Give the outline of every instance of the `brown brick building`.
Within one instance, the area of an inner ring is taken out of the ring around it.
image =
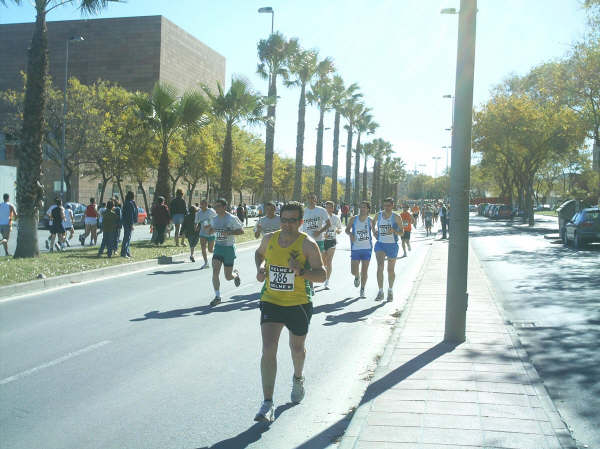
[[[142,91],[149,92],[157,81],[169,82],[182,92],[188,89],[198,89],[201,82],[214,87],[217,81],[223,85],[225,80],[225,58],[162,16],[135,17],[48,22],[49,73],[56,87],[63,89],[67,40],[75,36],[81,36],[85,39],[80,42],[71,42],[69,46],[69,75],[78,78],[83,84],[90,84],[99,79],[112,81],[131,91]],[[27,51],[33,32],[34,23],[0,24],[0,90],[13,89],[22,89],[21,71],[26,71]],[[73,200],[87,202],[90,196],[98,196],[98,180],[88,177],[82,169],[73,180]],[[53,196],[57,187],[60,192],[60,168],[50,161],[45,161],[44,182],[48,196]],[[0,137],[0,165],[15,165],[15,147]],[[144,187],[151,195],[154,185],[154,180],[149,179]],[[106,194],[117,193],[116,187],[109,183]],[[0,126],[6,111],[5,106],[0,104]],[[128,186],[136,186],[131,182],[124,182]]]

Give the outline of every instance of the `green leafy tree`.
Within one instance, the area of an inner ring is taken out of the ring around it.
[[[364,107],[359,114],[356,121],[357,136],[357,140],[355,154],[355,180],[353,201],[356,209],[358,207],[360,194],[360,156],[362,151],[360,139],[363,134],[372,134],[379,125],[373,120],[373,117],[370,113],[371,109]]]
[[[43,187],[41,182],[43,151],[42,146],[44,131],[44,114],[47,98],[46,84],[48,68],[47,29],[46,22],[47,14],[54,9],[63,5],[77,5],[83,14],[94,14],[106,6],[109,0],[35,0],[30,2],[35,10],[36,17],[32,39],[28,52],[27,75],[23,114],[23,124],[19,139],[17,178],[17,202],[19,206],[19,229],[17,237],[17,246],[14,254],[14,258],[35,257],[39,256],[37,229],[40,208],[44,194]],[[23,0],[13,0],[9,2],[20,6]],[[7,5],[10,0],[0,0],[0,4]]]
[[[169,146],[178,134],[185,130],[190,131],[198,130],[208,123],[208,111],[209,107],[204,97],[198,92],[189,91],[179,98],[176,89],[167,83],[159,82],[154,87],[150,95],[138,95],[135,100],[145,124],[155,132],[161,143],[161,154],[159,162],[155,192],[155,199],[159,196],[163,196],[168,202],[170,198],[169,173],[170,160]]]
[[[268,39],[259,41],[257,48],[259,61],[257,73],[265,79],[269,79],[269,83],[268,96],[269,100],[267,114],[266,129],[264,185],[263,198],[265,202],[272,200],[273,168],[274,143],[276,116],[277,90],[277,79],[280,75],[286,81],[289,77],[288,65],[291,56],[297,52],[299,45],[297,39],[291,39],[288,41],[281,33],[277,32],[270,35]]]
[[[213,94],[210,89],[204,86],[204,90],[210,101],[212,114],[225,122],[225,126],[226,132],[223,146],[222,159],[221,182],[220,187],[222,196],[230,203],[232,198],[232,173],[233,153],[232,134],[234,125],[243,122],[253,124],[258,123],[263,121],[263,110],[265,104],[262,97],[253,91],[247,80],[240,77],[233,77],[229,91],[225,93],[221,85],[217,83],[218,94]]]

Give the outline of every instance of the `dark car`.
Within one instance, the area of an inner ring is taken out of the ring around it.
[[[556,209],[558,217],[559,231],[560,237],[564,242],[564,237],[565,227],[566,223],[572,218],[577,210],[577,201],[573,199],[564,202]]]
[[[497,205],[494,209],[492,219],[501,220],[506,220],[511,218],[513,213],[512,209],[511,207],[507,205],[501,204],[502,205]]]
[[[585,244],[593,242],[600,242],[600,208],[595,207],[593,208],[587,208],[580,211],[575,214],[572,219],[565,224],[565,229],[563,235],[563,242],[566,246],[572,241],[575,248],[582,248]]]

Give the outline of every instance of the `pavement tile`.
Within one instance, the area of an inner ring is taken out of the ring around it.
[[[424,379],[405,379],[392,387],[392,390],[397,389],[403,390],[404,389],[409,390],[413,389],[422,390],[429,388],[429,381]]]
[[[428,390],[426,389],[416,390],[418,389],[390,389],[385,392],[381,397],[392,400],[411,400],[422,401],[427,400],[428,396]]]
[[[367,418],[367,423],[374,426],[378,425],[402,427],[417,427],[422,425],[422,414],[414,413],[400,413],[378,412],[371,411]]]
[[[462,402],[466,403],[473,402],[477,402],[478,396],[478,392],[466,391],[453,391],[433,390],[429,390],[426,399],[428,400],[446,402]]]
[[[440,370],[422,369],[420,372],[423,377],[421,378],[431,379],[472,381],[477,380],[478,375],[479,374],[469,370],[456,370],[446,371]]]
[[[427,443],[464,445],[478,446],[483,444],[483,433],[479,430],[438,428],[423,428],[423,442]]]
[[[430,380],[428,387],[431,390],[461,391],[477,391],[477,382],[473,381],[449,380]]]
[[[484,431],[484,445],[514,449],[560,449],[560,443],[555,438],[555,442],[550,441],[550,445],[546,436],[521,433],[498,432],[492,431]]]
[[[469,362],[457,362],[447,361],[443,358],[434,361],[427,366],[428,369],[447,370],[470,370],[473,368],[473,364]]]
[[[505,432],[512,432],[534,434],[542,434],[544,433],[540,424],[544,423],[544,422],[535,420],[509,418],[491,417],[481,417],[481,426],[483,430]],[[546,428],[551,427],[549,423],[545,422],[546,426]]]
[[[525,385],[513,383],[491,382],[481,382],[476,382],[476,387],[477,391],[485,392],[498,393],[528,394],[529,390],[527,389],[528,385]]]
[[[423,413],[425,410],[425,401],[395,400],[387,399],[383,397],[380,397],[375,400],[372,410],[374,411],[393,412],[418,413]]]
[[[423,414],[423,427],[441,428],[468,429],[477,430],[481,428],[480,421],[478,416],[461,415]]]
[[[359,437],[359,441],[394,442],[408,442],[415,443],[419,441],[421,433],[421,427],[417,426],[413,427],[381,426],[366,425],[363,429]]]
[[[427,414],[435,414],[458,415],[472,415],[474,416],[479,415],[479,405],[475,403],[469,403],[432,401],[427,401],[425,410]]]
[[[511,405],[491,404],[480,404],[481,416],[524,419],[537,419],[534,409],[527,407],[523,407]]]
[[[489,364],[473,363],[473,371],[485,372],[502,373],[521,373],[525,374],[524,370],[521,363],[503,364],[499,364],[487,363]]]
[[[515,405],[519,406],[526,407],[530,406],[529,398],[525,395],[519,394],[503,393],[481,392],[479,394],[479,401],[482,403],[496,404]]]
[[[530,380],[529,380],[528,376],[523,373],[501,373],[487,372],[480,371],[474,373],[474,379],[481,382],[501,382],[517,384],[529,384]]]

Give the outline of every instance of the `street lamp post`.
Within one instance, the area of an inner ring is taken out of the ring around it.
[[[65,150],[66,128],[66,119],[67,99],[68,77],[69,49],[70,42],[80,42],[85,40],[82,36],[78,36],[72,37],[66,40],[66,47],[65,70],[62,115],[62,128],[61,151],[61,177],[60,196],[64,202],[65,167]]]
[[[446,150],[446,174],[449,175],[449,166],[448,162],[449,154],[451,150],[451,146],[442,146],[442,148]]]
[[[272,7],[262,7],[258,9],[258,13],[269,13],[272,15],[272,19],[271,34],[273,34],[274,30],[274,11]]]
[[[443,95],[443,98],[450,99],[452,100],[451,111],[451,127],[449,128],[445,128],[445,131],[450,131],[451,135],[451,144],[452,142],[452,136],[454,132],[454,118],[455,100],[455,96],[454,96],[450,94],[445,94],[447,95]],[[449,173],[448,168],[449,168],[448,161],[448,153],[447,151],[446,158],[446,169],[447,173]],[[445,12],[448,14],[455,14],[455,12]],[[454,8],[452,8],[448,10],[452,10]],[[445,147],[448,148],[452,148],[450,147]]]
[[[454,113],[452,139],[452,172],[450,178],[450,202],[452,209],[450,216],[450,227],[452,234],[449,245],[448,258],[446,312],[444,341],[463,342],[466,338],[466,313],[468,305],[467,280],[468,272],[468,206],[470,186],[470,170],[474,69],[476,29],[477,0],[461,0],[459,15],[457,59],[456,71]],[[441,11],[455,13],[451,11]]]

